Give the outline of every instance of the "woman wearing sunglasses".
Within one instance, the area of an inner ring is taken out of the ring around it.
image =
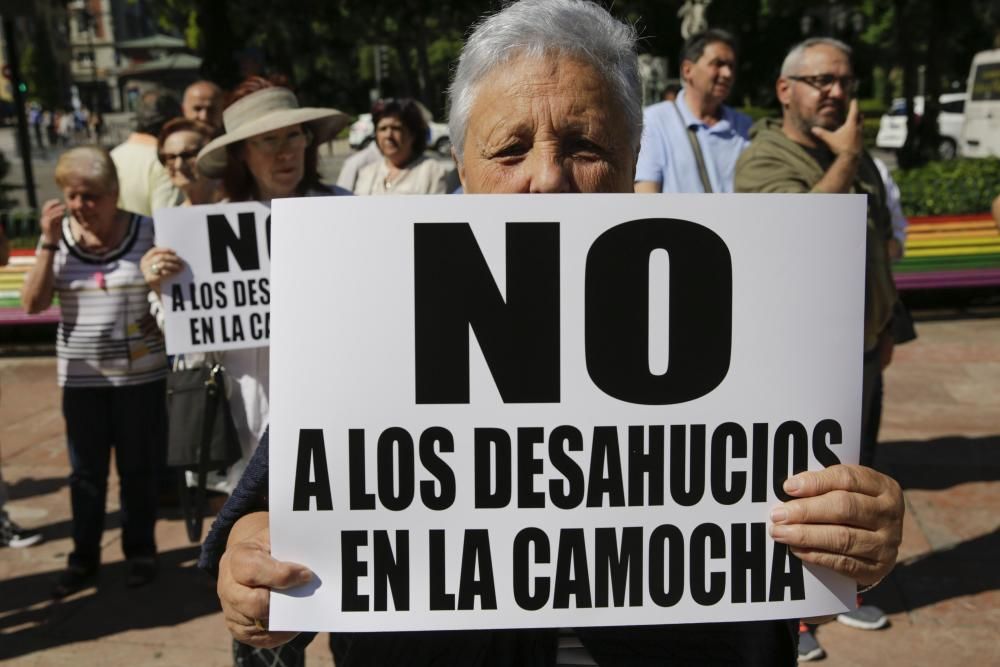
[[[181,205],[185,206],[214,203],[220,198],[219,183],[217,179],[208,178],[197,169],[196,162],[199,151],[213,139],[215,132],[212,127],[200,121],[183,118],[176,118],[165,124],[158,138],[158,152],[159,160],[166,169],[172,183],[185,195]]]

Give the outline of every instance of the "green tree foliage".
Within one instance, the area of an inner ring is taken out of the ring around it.
[[[382,95],[416,96],[441,116],[450,70],[469,24],[491,7],[489,3],[457,0],[300,0],[292,5],[263,0],[154,0],[164,29],[185,34],[188,43],[204,60],[203,75],[231,88],[248,73],[281,73],[289,76],[305,103],[331,105],[356,112],[368,109],[370,90],[375,87],[373,47],[384,44],[390,56],[383,70]]]
[[[419,97],[439,116],[444,112],[446,86],[464,37],[475,20],[500,6],[501,0],[297,0],[293,3],[278,3],[268,0],[150,0],[164,30],[184,35],[189,45],[204,58],[203,74],[230,87],[256,67],[289,75],[308,103],[330,104],[355,112],[364,111],[376,82],[373,50],[381,45],[388,56],[382,68],[381,94]],[[706,13],[711,26],[729,29],[740,42],[739,78],[731,100],[776,109],[773,85],[788,47],[808,36],[833,35],[853,45],[856,70],[862,79],[861,97],[880,96],[882,103],[901,92],[877,83],[889,72],[924,67],[942,91],[953,81],[964,81],[973,53],[993,45],[1000,19],[1000,1],[978,0],[947,4],[931,0],[843,0],[822,3],[811,0],[714,0]],[[685,0],[603,0],[616,16],[637,26],[640,52],[668,57],[671,76],[678,76],[678,55],[682,45],[677,14]]]

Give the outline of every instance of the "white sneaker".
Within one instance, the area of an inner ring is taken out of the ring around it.
[[[862,605],[851,611],[842,613],[837,616],[837,621],[848,626],[859,629],[868,630],[875,630],[880,629],[888,625],[889,620],[882,610],[875,606],[871,605]]]

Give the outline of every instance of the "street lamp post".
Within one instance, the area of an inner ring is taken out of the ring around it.
[[[97,81],[98,73],[96,61],[96,51],[94,45],[93,39],[94,17],[91,13],[86,4],[82,3],[78,10],[78,26],[80,31],[86,31],[88,51],[89,51],[91,68],[90,93],[90,113],[97,113],[99,103]]]

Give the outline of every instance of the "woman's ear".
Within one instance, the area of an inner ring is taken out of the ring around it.
[[[463,192],[467,192],[464,174],[464,166],[462,162],[458,157],[453,146],[451,149],[451,155],[454,162],[456,166],[458,175],[463,191]]]

